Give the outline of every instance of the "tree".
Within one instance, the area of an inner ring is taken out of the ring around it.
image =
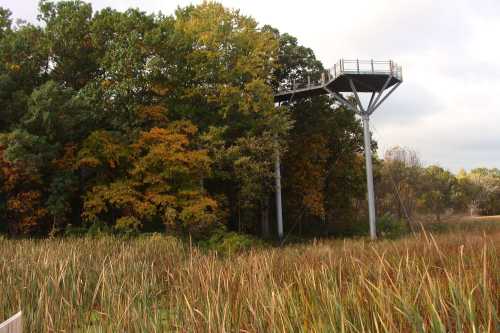
[[[12,23],[11,16],[12,15],[11,11],[5,8],[1,7],[0,8],[0,39],[4,37],[6,33],[10,32]]]
[[[323,96],[295,102],[286,106],[290,111],[293,125],[286,139],[286,146],[290,147],[283,156],[283,184],[285,212],[285,222],[290,221],[287,229],[302,233],[305,225],[310,232],[338,232],[342,223],[346,228],[355,218],[353,203],[355,198],[362,198],[364,185],[362,160],[359,156],[362,152],[362,129],[359,122],[351,111],[336,106],[333,101]],[[270,27],[264,27],[279,37],[278,67],[273,71],[273,86],[275,90],[286,87],[290,88],[293,82],[307,82],[309,75],[312,80],[319,79],[323,68],[321,62],[317,60],[312,50],[298,44],[297,39],[287,34],[282,34]]]
[[[422,169],[420,160],[416,152],[408,148],[396,146],[386,151],[381,167],[379,180],[376,187],[378,204],[380,212],[389,212],[394,215],[399,219],[405,218],[411,228],[411,219],[415,212],[417,203],[417,199],[420,194],[420,181],[422,177]]]
[[[0,103],[2,107],[0,110],[0,131],[12,130],[24,115],[27,110],[27,106],[29,98],[33,90],[45,80],[45,70],[48,64],[48,58],[46,48],[42,41],[43,37],[42,29],[28,24],[24,24],[13,29],[9,26],[2,29],[2,35],[0,39]],[[2,21],[10,22],[10,20],[3,18]]]
[[[455,176],[448,171],[438,166],[430,166],[424,169],[423,182],[423,192],[419,199],[421,207],[426,211],[435,215],[438,222],[441,222],[441,216],[447,208],[451,206],[452,198],[452,190],[456,180]]]
[[[218,206],[216,201],[209,197],[201,186],[201,180],[209,174],[211,162],[205,150],[192,149],[190,139],[196,132],[196,128],[188,122],[174,122],[165,128],[154,128],[141,134],[138,140],[130,146],[131,153],[130,160],[131,168],[127,170],[126,176],[104,184],[94,186],[86,195],[83,216],[86,221],[95,223],[103,219],[108,221],[118,230],[124,231],[140,229],[144,223],[150,223],[157,219],[161,220],[166,226],[168,230],[181,231],[197,236],[201,235],[218,222],[217,215]]]
[[[13,235],[17,235],[33,233],[40,229],[47,214],[47,209],[43,206],[42,187],[42,179],[39,173],[28,167],[21,162],[10,162],[6,157],[5,145],[0,146],[0,183],[1,181],[0,193],[2,204],[1,210],[3,215],[0,224],[0,230],[6,230]]]
[[[49,72],[50,77],[68,87],[76,89],[82,88],[98,71],[98,66],[96,60],[96,51],[92,43],[90,32],[90,27],[92,19],[92,9],[91,5],[79,0],[54,2],[45,0],[41,0],[39,4],[39,12],[38,19],[45,24],[44,35],[44,41],[49,51],[49,56],[51,68]]]
[[[477,212],[487,215],[494,215],[500,213],[500,205],[498,204],[500,197],[500,172],[498,169],[476,168],[467,173],[464,172],[460,174],[460,178],[462,186],[462,191],[468,200],[468,203],[472,213]]]
[[[121,12],[108,8],[93,13],[91,5],[83,1],[41,1],[39,6],[40,25],[20,24],[12,26],[9,10],[0,9],[0,129],[1,157],[4,168],[0,194],[6,203],[0,209],[1,217],[12,233],[57,233],[69,225],[90,226],[94,223],[105,224],[117,230],[148,230],[164,225],[169,231],[195,235],[206,234],[215,225],[224,224],[230,229],[254,233],[269,225],[274,191],[274,162],[277,152],[283,158],[284,194],[289,230],[297,220],[301,226],[335,226],[338,222],[357,218],[353,200],[362,198],[364,184],[360,125],[352,112],[339,107],[325,97],[275,107],[273,92],[297,80],[318,79],[323,67],[310,49],[300,45],[294,37],[267,26],[261,26],[252,18],[213,2],[179,8],[174,15],[150,14],[134,9]]]

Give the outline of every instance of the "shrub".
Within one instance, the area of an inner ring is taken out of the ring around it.
[[[248,235],[238,233],[234,232],[229,232],[224,228],[221,227],[212,233],[211,237],[206,240],[199,242],[200,247],[209,250],[215,251],[220,254],[227,255],[237,253],[264,246],[265,243],[263,241]]]
[[[378,234],[385,238],[395,238],[403,236],[409,232],[408,227],[404,220],[397,218],[390,214],[386,213],[381,217],[377,220],[377,228]]]
[[[86,233],[87,236],[95,237],[99,236],[108,235],[112,233],[112,228],[105,223],[101,221],[98,220],[91,224]]]
[[[79,237],[84,236],[87,232],[88,230],[89,229],[83,226],[77,226],[70,224],[69,224],[65,227],[64,232],[64,236],[69,237]]]

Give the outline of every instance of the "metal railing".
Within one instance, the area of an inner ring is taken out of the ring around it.
[[[340,59],[333,67],[322,72],[319,79],[313,81],[309,76],[306,81],[297,82],[296,80],[283,85],[278,89],[278,93],[283,93],[289,91],[294,91],[322,86],[339,77],[345,74],[373,74],[390,75],[399,80],[402,81],[403,78],[402,73],[402,67],[396,63],[392,61],[356,60]]]
[[[0,333],[21,333],[22,331],[22,312],[20,312],[15,315],[3,323],[0,323]]]
[[[392,61],[359,60],[352,60],[342,59],[332,67],[332,68],[328,70],[330,77],[335,78],[341,75],[346,74],[381,74],[390,75],[402,81],[402,67],[396,63]]]

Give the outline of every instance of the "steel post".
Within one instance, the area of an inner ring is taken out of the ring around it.
[[[377,238],[376,231],[375,199],[373,179],[372,157],[371,150],[371,137],[369,125],[369,115],[365,113],[362,115],[364,132],[364,147],[365,151],[366,173],[367,178],[368,206],[369,216],[370,236],[373,241]]]
[[[281,177],[279,148],[276,142],[275,163],[275,187],[276,203],[277,225],[278,237],[280,240],[283,239],[283,222],[282,207],[281,184]]]

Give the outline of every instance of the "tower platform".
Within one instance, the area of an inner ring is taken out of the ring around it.
[[[298,98],[306,98],[329,93],[330,90],[337,93],[346,92],[352,92],[352,88],[349,81],[352,80],[356,87],[357,92],[378,92],[402,82],[402,68],[393,61],[353,60],[349,60],[341,59],[334,67],[322,73],[320,80],[316,81],[312,81],[308,78],[307,82],[293,82],[289,85],[283,87],[275,94],[274,98],[275,102],[283,102]]]
[[[346,60],[342,59],[330,69],[322,73],[319,80],[314,82],[308,77],[306,83],[290,82],[283,85],[274,96],[274,101],[278,103],[283,102],[290,102],[296,99],[302,99],[325,94],[329,94],[334,100],[360,116],[363,122],[365,159],[367,180],[367,190],[370,236],[373,240],[377,238],[376,227],[375,195],[374,191],[371,134],[369,127],[369,117],[397,88],[403,80],[401,67],[392,61],[356,60]],[[277,152],[275,166],[277,206],[278,230],[282,230],[281,194],[280,165],[279,156]],[[359,93],[370,93],[371,97],[367,105],[363,105]],[[352,98],[345,98],[342,93],[350,93]]]

